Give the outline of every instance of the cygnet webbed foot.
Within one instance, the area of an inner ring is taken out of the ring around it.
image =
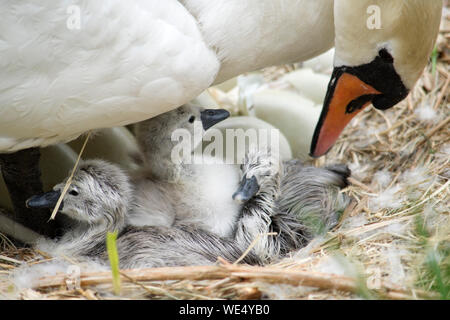
[[[250,177],[252,178],[248,178],[245,175],[242,179],[238,189],[232,196],[233,200],[234,200],[240,203],[244,203],[251,199],[258,191],[260,187],[255,176]]]
[[[277,196],[277,191],[280,182],[279,179],[280,166],[281,164],[279,160],[276,156],[272,155],[271,151],[260,150],[252,149],[246,155],[244,161],[240,168],[242,178],[239,186],[237,190],[233,195],[233,199],[238,202],[243,203],[248,201],[258,194],[263,196],[269,194],[273,197]]]
[[[241,173],[242,179],[237,191],[233,195],[233,200],[244,203],[240,218],[237,223],[235,237],[240,246],[247,247],[257,240],[252,251],[263,261],[268,261],[278,255],[280,244],[278,233],[275,229],[280,229],[273,222],[272,218],[277,214],[276,202],[280,189],[280,176],[281,164],[278,158],[272,155],[270,151],[266,151],[253,149],[248,152],[241,167]],[[277,235],[273,235],[274,231]]]
[[[241,218],[237,223],[236,238],[242,245],[253,243],[254,239],[259,238],[253,251],[264,261],[269,261],[282,256],[293,250],[303,247],[315,236],[326,232],[336,225],[342,213],[349,203],[350,198],[339,191],[348,185],[348,178],[351,172],[346,165],[334,165],[322,168],[317,168],[310,166],[304,166],[301,161],[296,159],[279,163],[273,162],[273,157],[268,153],[257,152],[253,151],[248,154],[244,163],[241,167],[243,178],[235,197],[242,199],[248,198],[243,207]],[[276,233],[276,236],[267,236],[267,233]]]

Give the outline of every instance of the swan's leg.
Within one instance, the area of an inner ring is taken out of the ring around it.
[[[281,196],[278,200],[278,207],[280,211],[285,212],[294,217],[304,226],[303,236],[308,240],[317,235],[326,232],[331,228],[336,225],[342,213],[350,202],[350,198],[339,191],[348,185],[347,179],[350,175],[350,171],[346,165],[336,165],[320,168],[309,166],[305,166],[299,161],[285,161],[283,177],[281,185]]]
[[[14,220],[19,223],[43,235],[54,237],[56,228],[54,221],[48,222],[50,215],[47,209],[28,209],[26,206],[26,200],[30,197],[34,195],[43,193],[43,189],[40,177],[40,170],[39,166],[40,152],[38,148],[31,148],[8,154],[0,154],[0,164],[3,177],[11,198],[14,208]]]

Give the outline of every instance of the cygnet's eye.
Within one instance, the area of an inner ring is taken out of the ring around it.
[[[189,119],[189,122],[192,123],[195,121],[195,116],[191,116]]]
[[[263,172],[262,171],[261,176],[266,177],[271,175],[271,171],[269,170]]]
[[[69,194],[74,196],[78,196],[80,194],[74,189],[73,189],[69,191]]]

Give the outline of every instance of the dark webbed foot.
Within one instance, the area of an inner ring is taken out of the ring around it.
[[[233,195],[232,198],[236,201],[240,203],[244,203],[251,199],[258,192],[260,187],[258,183],[257,179],[254,175],[250,178],[249,178],[245,175],[242,179],[238,189]]]
[[[8,154],[0,154],[0,164],[3,177],[11,198],[14,208],[13,220],[41,234],[53,238],[56,234],[56,225],[55,221],[49,221],[50,214],[48,209],[30,209],[26,207],[26,200],[34,195],[43,193],[42,184],[40,178],[40,170],[39,166],[40,152],[38,148],[31,148]]]
[[[247,202],[258,194],[263,195],[270,195],[273,199],[278,193],[280,164],[279,160],[276,156],[272,155],[270,151],[266,151],[250,150],[246,155],[244,162],[241,166],[241,174],[242,178],[239,186],[237,190],[233,195],[233,200],[243,203]]]
[[[277,225],[274,225],[273,218],[277,214],[276,205],[276,199],[279,194],[281,165],[278,157],[272,155],[270,151],[256,150],[250,150],[246,155],[244,162],[241,166],[241,173],[242,179],[237,191],[232,198],[244,204],[242,210],[241,216],[237,223],[235,238],[236,243],[244,250],[257,240],[252,250],[262,261],[269,261],[278,256],[284,238],[284,234]],[[283,236],[279,236],[282,232]]]
[[[233,198],[244,202],[243,212],[237,228],[236,238],[241,244],[249,243],[260,235],[275,232],[276,236],[269,237],[265,236],[260,239],[254,250],[264,261],[270,260],[306,245],[313,237],[329,230],[337,223],[341,214],[347,206],[350,200],[348,196],[339,191],[348,185],[348,179],[351,171],[344,165],[334,165],[322,168],[317,168],[310,166],[304,166],[300,160],[285,161],[282,165],[271,157],[269,153],[249,152],[241,168],[242,179],[239,187]]]

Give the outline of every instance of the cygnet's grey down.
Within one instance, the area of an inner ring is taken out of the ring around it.
[[[204,109],[191,104],[187,104],[179,108],[138,124],[136,134],[142,152],[143,164],[143,170],[134,175],[133,182],[136,188],[136,202],[129,215],[128,223],[137,226],[151,225],[156,226],[171,226],[175,224],[193,224],[202,229],[222,237],[231,237],[243,205],[233,200],[232,196],[239,184],[239,168],[233,164],[217,163],[213,164],[181,163],[174,162],[171,154],[180,141],[172,141],[172,133],[179,129],[185,130],[191,137],[199,137],[199,141],[192,141],[191,148],[186,152],[191,153],[201,140],[206,130],[216,123],[230,116],[226,110],[218,109]]]
[[[337,222],[337,218],[347,205],[350,198],[338,191],[347,185],[347,178],[350,173],[345,166],[318,168],[303,166],[297,159],[282,163],[269,152],[253,149],[247,154],[244,163],[239,167],[235,165],[178,165],[173,163],[170,157],[170,149],[174,146],[169,133],[177,128],[189,127],[198,116],[202,121],[203,131],[228,115],[222,110],[205,110],[192,106],[184,106],[159,117],[159,121],[148,120],[137,129],[144,154],[144,170],[137,173],[130,182],[126,174],[115,166],[101,161],[89,161],[80,166],[69,190],[65,197],[61,212],[80,222],[57,242],[43,240],[39,242],[40,249],[58,254],[98,257],[105,260],[104,239],[107,231],[120,230],[118,244],[122,267],[200,264],[211,264],[219,255],[233,262],[256,240],[253,250],[245,257],[244,262],[255,264],[268,262],[304,245],[315,235],[321,231],[326,231]],[[62,188],[61,184],[56,186],[54,191],[32,199],[28,202],[28,206],[54,206]]]
[[[74,175],[69,189],[63,199],[59,212],[66,215],[75,221],[73,228],[69,229],[61,238],[55,241],[44,237],[38,240],[36,247],[55,256],[83,257],[97,260],[102,263],[108,263],[105,242],[107,232],[118,231],[117,245],[121,268],[130,268],[191,265],[205,265],[214,263],[219,256],[230,261],[235,261],[245,252],[231,239],[223,239],[213,234],[193,226],[179,225],[172,227],[134,227],[125,225],[125,219],[130,206],[133,202],[133,189],[126,173],[116,166],[101,160],[91,160],[81,163]],[[64,186],[65,181],[54,187],[53,191],[30,198],[27,202],[28,207],[54,207]],[[261,264],[260,258],[251,253],[245,256],[243,262],[250,264]]]
[[[234,200],[244,203],[240,218],[236,224],[235,240],[242,246],[250,244],[257,238],[253,251],[263,262],[268,262],[281,257],[293,250],[303,247],[314,237],[327,231],[337,224],[339,216],[349,204],[350,198],[344,194],[340,193],[340,189],[347,186],[350,173],[349,169],[343,165],[336,165],[323,168],[317,168],[303,165],[299,160],[281,162],[269,152],[254,149],[247,153],[245,161],[241,166],[241,174],[242,178],[239,188],[233,195]]]
[[[193,105],[187,105],[138,124],[136,134],[142,153],[144,170],[135,178],[136,192],[136,203],[130,213],[129,223],[133,225],[155,225],[172,226],[180,223],[193,225],[224,238],[232,238],[243,251],[258,238],[253,252],[265,262],[277,258],[292,250],[302,247],[314,236],[331,228],[337,222],[337,218],[349,203],[349,197],[339,192],[347,183],[347,179],[350,173],[347,167],[342,165],[320,168],[305,166],[298,160],[286,161],[282,163],[268,151],[252,148],[247,154],[241,166],[221,163],[211,164],[173,163],[171,153],[177,142],[171,140],[171,133],[181,128],[194,135],[194,124],[197,119],[204,120],[201,108]],[[205,126],[202,122],[203,132],[210,127],[211,121]],[[215,112],[226,114],[223,110],[216,110]],[[276,232],[277,236],[266,235]]]
[[[304,166],[297,160],[287,161],[281,164],[268,152],[253,149],[246,157],[242,166],[222,163],[210,164],[180,164],[172,162],[171,153],[177,142],[171,140],[171,133],[180,128],[185,129],[194,136],[194,122],[199,119],[202,123],[203,133],[212,124],[226,118],[216,116],[214,121],[205,122],[204,109],[193,105],[185,105],[179,108],[138,124],[136,134],[142,154],[144,169],[133,179],[136,186],[136,202],[129,216],[129,223],[136,226],[151,225],[171,226],[180,223],[189,223],[222,237],[235,237],[237,221],[246,224],[245,228],[265,233],[270,229],[279,230],[280,237],[290,244],[278,243],[280,252],[287,248],[295,248],[304,243],[315,234],[313,228],[319,226],[324,230],[328,230],[335,220],[336,213],[342,211],[348,203],[348,197],[338,191],[347,185],[347,177],[351,174],[346,166],[339,166],[320,168]],[[246,175],[261,187],[254,189],[261,195],[252,199],[251,194],[245,201],[233,196],[241,180]],[[245,212],[254,212],[249,217],[262,216],[257,222],[266,221],[265,226],[251,227],[252,223],[242,222],[247,220]],[[255,233],[245,232],[247,243],[254,238]],[[226,116],[226,111],[218,110],[208,110],[213,116],[215,112]],[[277,212],[261,215],[266,210]],[[263,175],[259,173],[268,171],[273,174]],[[271,196],[263,197],[267,192]]]
[[[243,177],[233,196],[234,200],[243,203],[243,210],[238,217],[232,237],[219,237],[194,225],[175,225],[171,227],[158,227],[152,226],[138,227],[125,224],[126,217],[134,201],[133,188],[126,173],[116,166],[101,160],[91,160],[83,162],[76,171],[69,189],[64,198],[59,211],[77,222],[58,241],[42,238],[36,243],[36,247],[55,256],[86,257],[107,264],[105,241],[107,232],[119,231],[117,244],[121,268],[130,268],[213,264],[219,256],[231,261],[236,261],[257,238],[255,248],[244,256],[243,262],[250,264],[261,264],[275,259],[290,251],[303,246],[314,233],[301,223],[301,216],[306,213],[314,215],[325,224],[334,224],[336,220],[336,208],[331,208],[338,202],[328,202],[321,197],[335,197],[340,184],[344,183],[342,173],[327,170],[329,177],[323,176],[328,185],[312,186],[313,193],[291,199],[280,200],[280,193],[284,190],[288,190],[290,182],[283,184],[280,177],[290,170],[307,170],[304,175],[297,175],[299,181],[291,180],[307,188],[311,179],[316,180],[317,174],[323,174],[320,169],[300,167],[298,163],[292,163],[282,171],[279,163],[268,154],[257,151],[248,153],[246,164],[242,166]],[[54,187],[53,191],[30,198],[26,204],[31,207],[54,207],[66,182],[62,182]],[[290,201],[299,199],[305,201],[305,205],[292,208]],[[344,197],[339,204],[345,206],[346,199]],[[336,184],[328,184],[333,178]],[[275,231],[278,235],[266,235]],[[280,206],[286,210],[278,210]]]

